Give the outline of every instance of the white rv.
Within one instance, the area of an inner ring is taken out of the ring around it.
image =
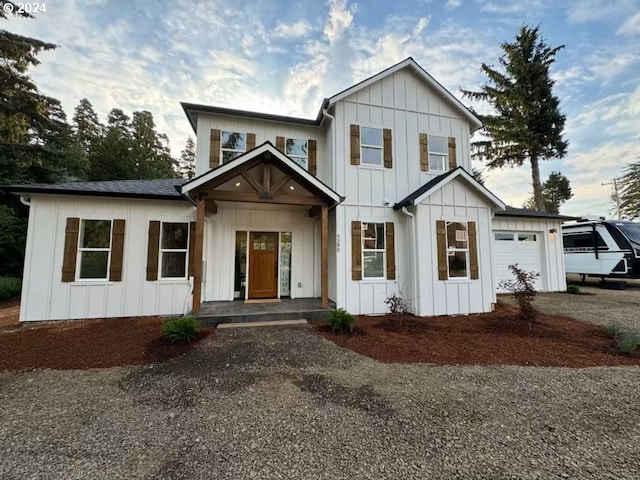
[[[617,220],[606,220],[602,218],[584,218],[580,220],[564,224],[562,228],[566,273],[579,274],[583,279],[587,276],[622,278],[640,278],[640,223]]]

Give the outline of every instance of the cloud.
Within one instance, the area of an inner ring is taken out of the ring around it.
[[[640,11],[634,15],[626,20],[619,28],[616,33],[618,35],[625,35],[627,36],[640,35]]]
[[[304,37],[308,36],[311,32],[313,28],[309,22],[305,20],[301,20],[288,25],[278,22],[274,30],[274,34],[276,37],[291,38],[297,38]]]
[[[330,7],[329,14],[329,20],[324,29],[324,33],[330,43],[334,43],[340,39],[345,31],[350,27],[353,21],[353,15],[350,9],[346,8],[346,0],[331,0],[329,3]]]
[[[452,10],[458,8],[461,4],[461,0],[447,0],[446,3],[446,8],[450,10]]]

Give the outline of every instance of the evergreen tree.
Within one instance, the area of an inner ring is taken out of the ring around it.
[[[134,112],[132,124],[134,141],[132,150],[136,165],[137,178],[143,179],[166,178],[176,177],[173,168],[175,162],[170,153],[168,137],[164,134],[157,133],[155,129],[155,124],[151,112],[147,111]]]
[[[547,179],[542,185],[542,194],[545,211],[551,213],[558,214],[560,206],[570,199],[573,195],[568,178],[559,172],[552,172]],[[535,209],[534,197],[531,197],[523,206],[524,208]]]
[[[494,109],[494,114],[479,116],[484,125],[481,133],[488,139],[473,142],[474,157],[487,162],[488,168],[502,168],[506,166],[522,166],[527,160],[531,163],[532,182],[535,210],[544,210],[539,168],[539,161],[554,158],[563,158],[566,154],[568,142],[563,139],[565,116],[559,111],[559,101],[552,91],[554,82],[550,77],[549,68],[555,61],[555,54],[565,46],[551,48],[540,37],[538,27],[533,28],[523,25],[519,30],[513,43],[504,43],[500,46],[504,52],[498,61],[503,71],[499,71],[483,63],[480,69],[488,76],[488,81],[477,91],[462,91],[467,98],[488,102]]]
[[[189,135],[185,145],[185,149],[181,151],[181,154],[179,159],[178,164],[177,172],[179,176],[183,178],[190,179],[194,177],[195,173],[196,152],[195,148],[195,144],[192,137]]]
[[[107,124],[104,130],[104,134],[93,142],[89,154],[89,162],[90,166],[89,175],[89,181],[136,179],[136,165],[133,155],[133,144],[134,140],[132,131],[130,118],[120,109],[112,109],[108,116]]]
[[[83,98],[75,108],[73,118],[73,127],[76,140],[80,145],[84,153],[88,156],[91,154],[92,146],[99,140],[103,133],[104,126],[100,124],[98,117],[89,99]]]
[[[627,219],[634,220],[640,218],[640,161],[626,165],[624,169],[624,174],[619,181],[619,191],[621,215]]]
[[[484,173],[483,169],[473,168],[472,169],[472,175],[477,182],[484,186],[485,184]]]

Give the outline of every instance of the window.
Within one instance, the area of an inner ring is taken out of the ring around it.
[[[447,262],[449,278],[468,278],[469,250],[467,230],[467,222],[447,222],[446,225]]]
[[[513,241],[514,239],[514,234],[510,233],[496,232],[494,235],[495,240],[498,241]]]
[[[186,278],[188,253],[189,227],[189,223],[173,223],[163,222],[161,227],[160,258],[160,266],[161,278]]]
[[[383,164],[383,130],[378,128],[360,127],[361,164],[367,165],[382,166]]]
[[[429,168],[430,171],[444,171],[448,170],[449,161],[447,141],[447,137],[436,136],[428,135],[428,142]]]
[[[536,242],[537,238],[536,234],[530,233],[519,233],[518,236],[518,241],[531,242]]]
[[[285,154],[295,161],[299,165],[307,170],[308,149],[307,140],[304,140],[287,138],[285,144]]]
[[[111,228],[112,224],[111,220],[81,220],[81,224],[78,253],[80,265],[78,279],[99,279],[106,280],[108,277],[108,269],[111,246]]]
[[[595,232],[595,238],[594,236],[594,232],[585,232],[583,233],[571,233],[563,235],[563,244],[565,251],[576,252],[591,252],[595,250],[595,241],[597,241],[598,250],[607,250],[608,248],[606,243],[599,232]]]
[[[363,278],[385,278],[385,223],[362,223],[362,254]]]
[[[233,132],[227,131],[221,131],[221,140],[222,162],[223,164],[228,162],[240,155],[246,151],[246,133]]]

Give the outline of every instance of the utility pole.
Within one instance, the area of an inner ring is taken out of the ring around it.
[[[611,182],[602,182],[602,185],[613,185],[614,190],[614,194],[613,196],[615,200],[616,204],[617,212],[617,219],[621,221],[621,208],[618,187],[618,180],[615,176]]]

